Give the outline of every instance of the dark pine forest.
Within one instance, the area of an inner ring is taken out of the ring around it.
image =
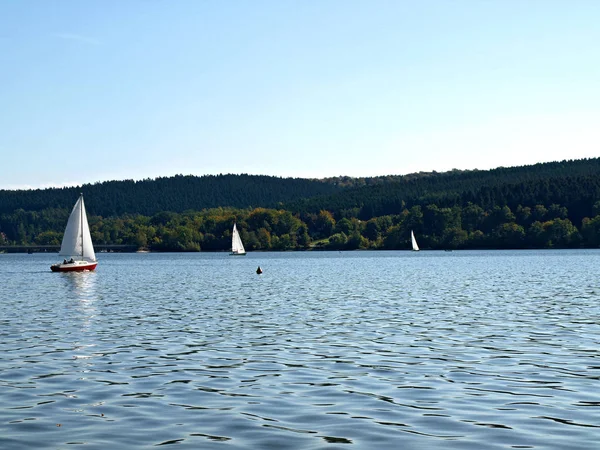
[[[80,192],[84,194],[94,244],[130,245],[155,251],[224,251],[229,250],[232,224],[236,222],[247,250],[366,249],[409,249],[410,229],[416,234],[422,249],[598,248],[600,244],[600,157],[487,170],[418,173],[409,175],[361,178],[343,177],[308,179],[248,175],[180,176],[141,180],[110,181],[74,187],[16,191],[0,190],[0,246],[59,245],[69,213]]]

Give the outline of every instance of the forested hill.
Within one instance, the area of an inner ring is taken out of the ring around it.
[[[122,181],[110,181],[77,187],[11,191],[0,189],[0,214],[9,213],[21,209],[28,211],[40,211],[51,208],[61,209],[66,208],[70,210],[81,191],[84,195],[88,213],[105,217],[112,217],[127,214],[153,215],[162,211],[179,212],[220,207],[246,208],[251,207],[277,207],[282,203],[336,192],[341,189],[334,183],[298,178],[284,178],[269,176],[245,175],[233,175],[184,176],[164,177],[139,181],[128,180]]]
[[[81,191],[85,196],[93,242],[98,245],[127,245],[158,251],[225,251],[231,246],[231,225],[236,222],[247,250],[350,249],[409,249],[411,231],[417,234],[421,249],[534,248],[600,248],[600,158],[487,170],[418,173],[407,175],[364,178],[338,177],[321,180],[297,179],[246,175],[184,176],[138,181],[113,181],[70,188],[26,191],[0,191],[0,246],[59,245],[70,210]]]
[[[490,170],[456,171],[441,173],[428,173],[389,178],[386,182],[360,181],[353,185],[346,181],[345,186],[352,186],[334,193],[291,202],[285,205],[286,209],[300,214],[316,213],[323,209],[332,212],[336,217],[351,216],[366,220],[376,217],[394,214],[417,205],[423,207],[430,205],[441,207],[465,206],[470,202],[486,209],[507,206],[512,209],[522,206],[548,205],[557,204],[567,207],[575,221],[591,215],[594,203],[600,200],[600,158],[545,163],[508,168],[499,168]],[[336,179],[327,180],[335,183]]]
[[[138,214],[150,216],[163,211],[180,212],[221,207],[246,208],[282,208],[295,213],[317,213],[321,210],[329,211],[338,217],[351,215],[363,219],[398,213],[403,209],[416,205],[426,206],[432,204],[442,207],[459,206],[471,202],[484,207],[547,204],[555,203],[576,208],[581,213],[572,212],[577,219],[590,214],[593,200],[600,199],[598,192],[600,180],[600,158],[594,158],[488,170],[437,172],[425,172],[401,176],[367,177],[334,177],[321,180],[254,175],[233,175],[179,176],[140,180],[110,181],[74,187],[31,190],[0,190],[0,214],[12,213],[17,210],[40,211],[51,209],[71,209],[80,192],[84,194],[88,213],[104,217],[114,217],[126,214]]]

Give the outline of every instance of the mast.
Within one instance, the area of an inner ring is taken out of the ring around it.
[[[84,258],[84,246],[83,225],[83,195],[84,194],[80,193],[80,199],[81,203],[80,208],[80,225],[81,245],[81,260],[85,259]]]

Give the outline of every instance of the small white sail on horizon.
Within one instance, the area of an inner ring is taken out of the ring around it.
[[[63,238],[59,255],[76,260],[81,260],[95,263],[96,259],[90,232],[82,194],[77,201],[69,217]]]
[[[234,223],[232,234],[232,242],[231,255],[245,255],[246,253],[243,244],[236,226],[236,223]]]
[[[418,251],[420,250],[413,232],[411,229],[411,236],[412,250],[414,251]]]

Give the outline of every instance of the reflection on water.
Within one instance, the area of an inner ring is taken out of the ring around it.
[[[71,320],[76,318],[80,320],[82,332],[89,329],[93,320],[97,313],[97,308],[96,304],[99,298],[96,285],[97,273],[86,271],[84,272],[68,272],[53,274],[58,277],[63,286],[61,293],[64,298],[72,301],[68,306],[75,309],[77,314],[70,316]]]
[[[96,291],[96,281],[97,273],[93,271],[85,271],[83,272],[66,272],[54,274],[65,284],[65,292],[72,294],[74,298],[80,299],[86,301],[95,299],[97,294]]]
[[[94,338],[93,330],[94,320],[98,313],[96,303],[99,299],[96,289],[96,272],[84,271],[86,272],[69,272],[57,274],[65,284],[65,292],[73,301],[72,307],[75,308],[75,314],[72,315],[73,325],[78,331],[74,334],[79,337],[73,344],[73,359],[82,361],[98,356],[95,352],[96,342]],[[80,370],[84,373],[91,370],[92,364],[85,362]],[[76,317],[79,319],[79,329],[77,329]]]
[[[18,449],[78,445],[94,448],[139,448],[171,444],[191,448],[385,448],[494,449],[499,448],[591,449],[600,441],[600,361],[600,283],[594,275],[600,261],[600,251],[559,252],[385,252],[250,254],[244,258],[198,254],[104,255],[97,272],[62,274],[40,272],[31,265],[47,263],[42,257],[0,255],[0,441],[0,448]],[[265,273],[255,275],[259,264]]]

